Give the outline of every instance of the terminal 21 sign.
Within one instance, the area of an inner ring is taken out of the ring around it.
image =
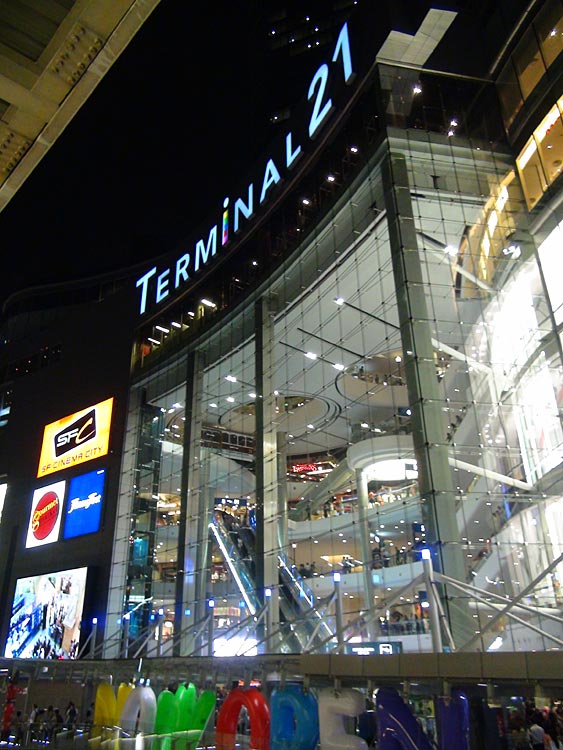
[[[136,286],[140,291],[140,314],[145,313],[149,306],[157,305],[184,288],[187,283],[216,255],[219,242],[222,248],[229,243],[230,235],[240,233],[244,220],[249,221],[269,200],[290,170],[294,167],[316,137],[334,109],[333,98],[342,83],[349,85],[355,79],[349,39],[348,25],[344,24],[339,34],[330,63],[322,63],[313,76],[308,87],[306,123],[300,135],[290,129],[286,134],[278,155],[267,159],[256,181],[251,181],[231,204],[229,197],[224,199],[220,220],[211,226],[206,238],[199,239],[190,252],[185,252],[166,268],[159,269],[155,265],[136,281]]]
[[[107,454],[109,449],[109,440],[113,402],[113,397],[93,406],[88,407],[45,426],[39,463],[37,477],[41,477],[98,458]]]

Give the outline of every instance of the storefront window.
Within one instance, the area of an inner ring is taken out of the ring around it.
[[[563,49],[563,9],[559,0],[553,0],[544,5],[535,18],[533,24],[537,34],[545,63],[548,68],[551,65]]]
[[[529,209],[533,208],[548,186],[539,155],[536,141],[532,135],[516,162],[520,175],[527,205]]]
[[[518,405],[516,411],[519,440],[528,480],[534,482],[561,463],[561,445],[563,441],[563,433],[558,413],[557,404],[545,355],[542,354],[528,374],[520,381],[516,396]]]
[[[540,124],[534,133],[545,174],[549,184],[553,183],[555,179],[560,175],[563,162],[563,124],[558,107],[554,105],[548,114]]]

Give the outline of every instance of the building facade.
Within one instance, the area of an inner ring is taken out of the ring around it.
[[[551,0],[516,9],[486,64],[475,60],[473,74],[439,66],[441,49],[451,51],[464,12],[421,8],[409,34],[383,25],[376,35],[353,6],[307,79],[271,147],[178,252],[111,280],[16,297],[6,310],[0,441],[5,490],[0,549],[3,601],[14,603],[0,622],[6,657],[78,656],[88,649],[104,657],[350,652],[357,648],[411,652],[450,650],[544,651],[561,646],[563,375],[560,269],[563,5]]]

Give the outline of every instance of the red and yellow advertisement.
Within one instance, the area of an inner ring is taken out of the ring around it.
[[[112,410],[114,398],[110,399],[88,407],[45,426],[37,477],[42,477],[55,472],[72,467],[108,454]]]

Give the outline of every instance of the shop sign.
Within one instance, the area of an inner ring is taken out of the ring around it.
[[[394,641],[392,642],[378,642],[350,643],[346,644],[346,653],[365,656],[372,655],[388,655],[402,653],[402,642],[398,641]]]
[[[101,520],[102,502],[104,493],[105,475],[105,470],[101,469],[70,479],[66,510],[63,537],[66,539],[97,532],[100,528]]]
[[[107,454],[109,449],[109,440],[113,402],[112,398],[88,407],[45,426],[37,476],[41,477],[98,458]]]
[[[36,490],[33,495],[26,542],[26,548],[31,548],[48,544],[58,540],[62,514],[62,506],[65,492],[66,482],[62,481]]]

